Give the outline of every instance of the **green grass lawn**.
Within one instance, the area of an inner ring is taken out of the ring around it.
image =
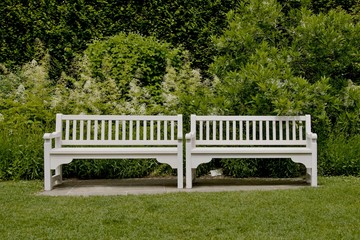
[[[146,195],[94,197],[53,197],[36,195],[42,188],[43,184],[39,181],[0,182],[0,239],[360,239],[360,178],[350,177],[319,178],[320,187],[290,190],[210,193],[178,193],[158,195]]]

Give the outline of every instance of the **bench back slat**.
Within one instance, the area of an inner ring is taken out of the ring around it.
[[[196,141],[196,145],[251,145],[276,145],[285,146],[306,145],[306,138],[305,134],[311,132],[310,115],[302,116],[201,116],[191,115],[191,132],[195,133]]]
[[[88,145],[92,146],[97,145],[125,146],[136,145],[142,145],[146,146],[157,145],[178,145],[178,136],[182,136],[182,115],[172,116],[139,116],[117,115],[67,115],[57,114],[56,130],[62,132],[61,145],[71,146],[72,145]]]

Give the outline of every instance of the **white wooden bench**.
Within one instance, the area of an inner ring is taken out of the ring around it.
[[[201,116],[191,115],[191,128],[190,133],[186,134],[186,188],[192,188],[192,184],[196,169],[200,164],[209,162],[214,158],[290,158],[295,162],[304,164],[307,170],[307,181],[311,182],[311,186],[317,186],[317,135],[311,132],[311,119],[310,115],[302,116]]]
[[[136,116],[114,115],[68,115],[56,114],[56,132],[44,134],[44,186],[45,190],[51,190],[54,185],[62,182],[62,164],[66,164],[75,159],[144,159],[153,158],[162,163],[169,164],[173,169],[177,169],[177,184],[178,188],[183,188],[183,143],[182,138],[183,130],[182,115],[172,116]]]

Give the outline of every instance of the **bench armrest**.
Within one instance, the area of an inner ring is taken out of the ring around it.
[[[307,137],[312,140],[317,140],[317,134],[315,133],[307,133]]]
[[[188,133],[185,135],[186,140],[192,140],[195,136],[196,135],[192,132]]]
[[[183,135],[182,134],[178,134],[177,139],[180,141],[184,140],[183,139]]]
[[[43,137],[43,139],[48,140],[49,140],[60,137],[61,136],[61,132],[54,132],[52,133],[45,133]]]

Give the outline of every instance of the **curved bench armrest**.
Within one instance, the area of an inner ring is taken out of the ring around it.
[[[182,134],[178,134],[177,139],[180,141],[184,140],[183,139],[183,135]]]
[[[54,138],[60,137],[61,136],[61,132],[54,132],[52,133],[45,133],[43,137],[43,139],[48,140],[46,139],[50,140]]]
[[[317,138],[318,138],[316,133],[307,133],[307,137],[313,140],[317,140]]]
[[[185,135],[186,140],[192,140],[195,136],[196,135],[192,132],[188,133]]]

